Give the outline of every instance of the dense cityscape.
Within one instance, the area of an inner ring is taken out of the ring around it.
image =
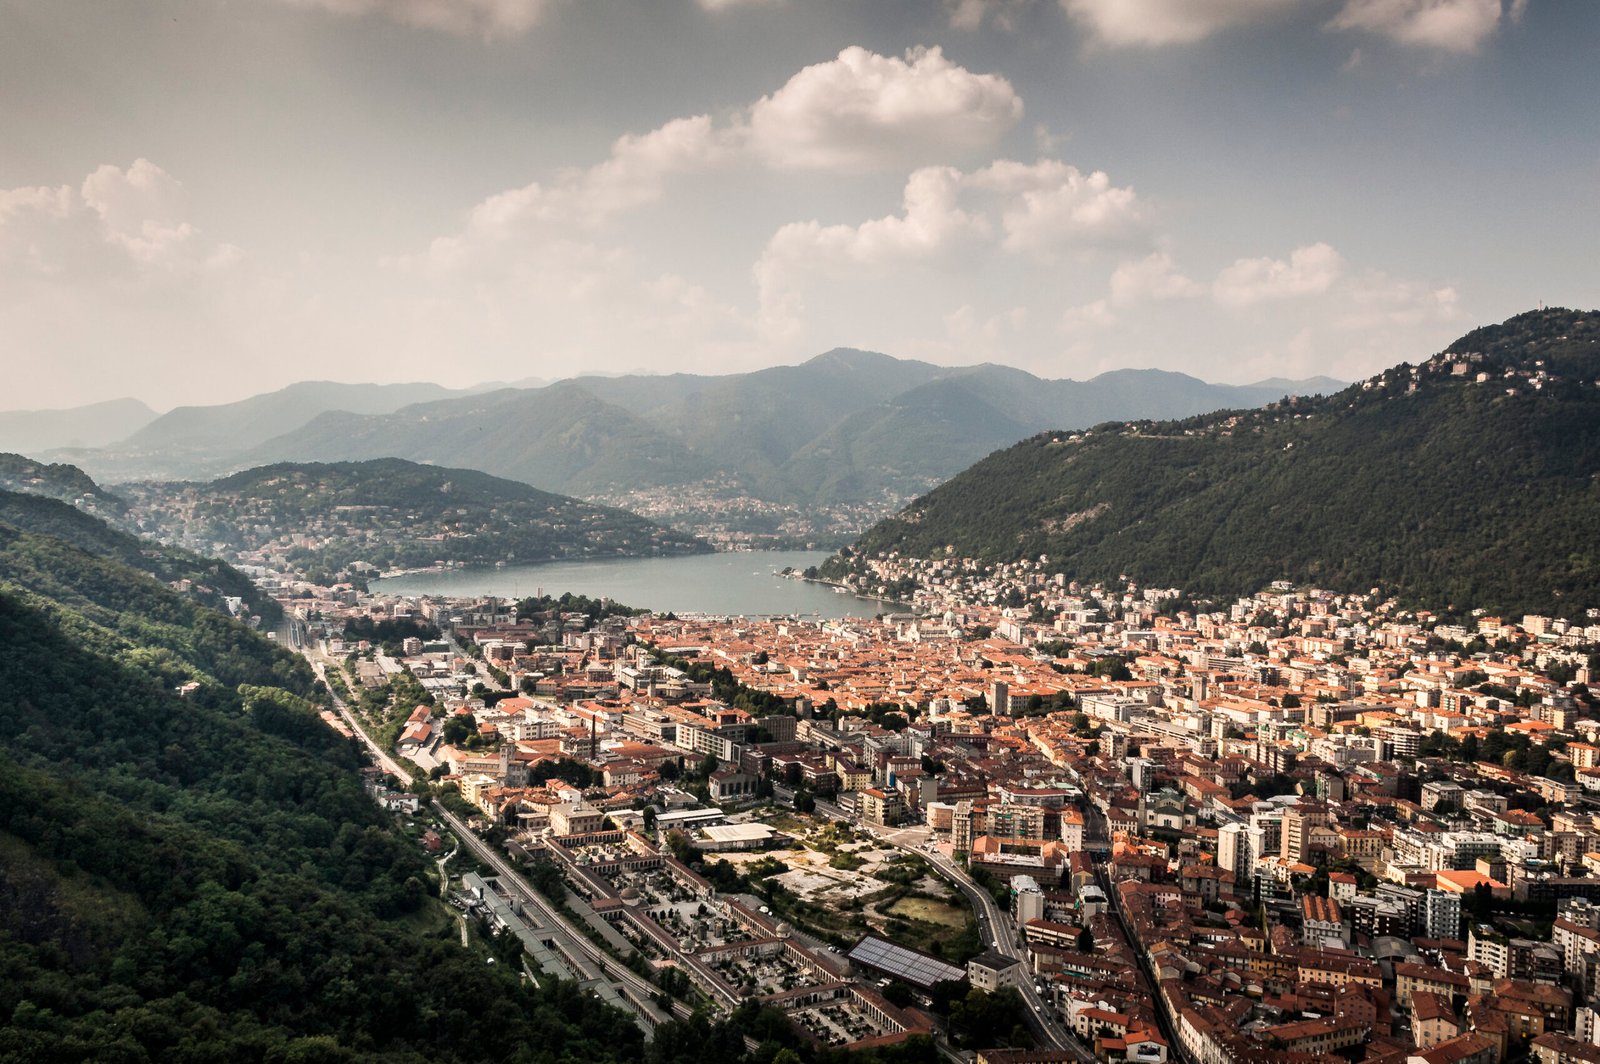
[[[1008,566],[895,558],[878,567],[909,608],[870,619],[660,617],[594,602],[405,599],[285,582],[277,595],[358,710],[348,724],[394,740],[393,803],[443,787],[469,829],[504,847],[518,870],[595,939],[552,951],[520,910],[513,874],[463,882],[457,903],[519,933],[545,971],[591,980],[651,1024],[662,1004],[598,974],[627,963],[724,1011],[755,997],[821,1044],[867,1047],[930,1033],[973,1046],[958,1017],[979,1004],[970,994],[1014,1002],[1001,1059],[1426,1061],[1593,1060],[1600,945],[1600,721],[1588,690],[1600,618],[1437,616],[1384,598],[1278,585],[1232,603],[1197,606],[1179,590],[1077,584],[1040,559]]]

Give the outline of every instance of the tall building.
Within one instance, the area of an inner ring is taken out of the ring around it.
[[[991,684],[989,698],[989,708],[991,713],[998,716],[1010,715],[1011,709],[1008,683],[1002,680],[994,680]]]
[[[1426,937],[1436,939],[1460,939],[1462,911],[1460,894],[1436,889],[1428,889],[1424,900],[1423,929]]]

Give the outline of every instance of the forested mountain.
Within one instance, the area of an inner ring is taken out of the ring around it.
[[[946,368],[843,348],[803,363],[719,378],[680,374],[656,377],[580,378],[537,390],[508,390],[410,407],[382,417],[331,413],[238,457],[240,462],[313,461],[390,456],[483,470],[557,491],[630,505],[660,505],[670,520],[674,499],[747,498],[796,508],[801,513],[837,504],[891,505],[937,483],[994,448],[1046,427],[1087,425],[1108,416],[1145,417],[1178,416],[1281,399],[1284,389],[1211,385],[1183,375],[1156,371],[1119,371],[1085,382],[1044,380],[1018,370],[997,366]]]
[[[865,508],[874,516],[946,478],[995,448],[1045,428],[1080,427],[1111,417],[1170,417],[1256,404],[1327,387],[1329,381],[1271,382],[1245,387],[1211,385],[1179,373],[1121,370],[1086,381],[1046,380],[1012,368],[989,365],[950,368],[840,348],[796,365],[723,376],[687,374],[578,377],[546,386],[452,393],[425,385],[377,386],[305,384],[226,406],[176,409],[113,448],[63,455],[105,481],[196,479],[278,462],[333,462],[391,457],[487,472],[550,490],[639,509],[687,527],[743,520],[770,523],[775,505],[806,521],[830,507]],[[686,518],[709,499],[754,502],[737,517],[721,506],[709,522]]]
[[[298,658],[126,563],[0,520],[0,771],[0,1061],[634,1060],[642,1049],[636,1029],[569,986],[539,993],[459,945],[453,921],[421,919],[433,890],[431,865],[360,788],[356,750],[316,719],[311,671]],[[174,690],[197,682],[188,698]]]
[[[1052,568],[1089,580],[1126,575],[1144,583],[1221,596],[1252,592],[1279,578],[1343,589],[1377,587],[1432,606],[1573,613],[1600,603],[1600,314],[1547,309],[1476,330],[1417,366],[1403,364],[1334,395],[1176,421],[1105,424],[1087,432],[1047,432],[992,455],[869,531],[856,546],[856,559],[829,563],[833,573],[891,551],[914,557],[964,556],[1005,562],[1047,553]]]
[[[165,584],[183,584],[183,597],[224,612],[228,598],[240,600],[242,617],[258,616],[264,626],[276,625],[282,614],[276,602],[261,593],[244,575],[222,561],[176,547],[162,545],[113,528],[101,520],[60,501],[46,497],[0,490],[0,522],[20,531],[58,541],[99,558],[110,559],[155,578]],[[69,565],[70,558],[62,557],[62,566]]]
[[[625,511],[593,505],[472,470],[426,466],[398,459],[326,464],[280,464],[253,469],[206,484],[178,483],[134,484],[127,487],[138,526],[152,534],[242,555],[268,554],[297,568],[335,573],[356,564],[379,569],[428,566],[437,561],[486,564],[571,558],[701,552],[710,549],[689,535],[661,527]]]
[[[95,448],[108,446],[139,430],[156,418],[157,414],[142,402],[129,397],[72,408],[47,410],[0,411],[0,451],[34,454],[58,448]]]
[[[126,512],[126,504],[121,498],[105,490],[79,468],[69,464],[55,464],[39,462],[20,454],[0,452],[0,490],[42,495],[79,506],[85,510],[115,516]]]

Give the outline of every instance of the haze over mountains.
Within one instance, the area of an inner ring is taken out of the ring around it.
[[[1165,370],[1119,370],[1085,381],[1049,380],[996,364],[953,368],[839,348],[803,363],[726,376],[684,374],[580,377],[541,387],[452,392],[435,385],[341,385],[310,382],[223,406],[180,408],[155,419],[112,447],[58,453],[102,481],[205,478],[276,462],[341,461],[393,457],[487,472],[553,491],[628,506],[688,528],[705,519],[708,500],[738,500],[744,509],[731,520],[773,527],[773,506],[810,516],[822,511],[855,528],[994,450],[1040,430],[1081,428],[1111,418],[1181,417],[1221,408],[1252,407],[1292,393],[1309,394],[1340,386],[1327,378],[1246,386],[1215,385]]]
[[[1280,578],[1357,592],[1375,586],[1434,609],[1483,607],[1493,611],[1573,613],[1600,603],[1600,313],[1546,309],[1475,330],[1418,365],[1402,364],[1334,395],[1182,420],[1101,426],[1091,433],[1047,432],[997,452],[868,531],[849,560],[831,560],[827,572],[864,577],[872,558],[969,556],[1002,563],[1049,556],[1049,570],[1088,580],[1119,578],[1206,595],[1247,595]]]

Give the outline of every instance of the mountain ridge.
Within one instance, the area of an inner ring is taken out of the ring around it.
[[[1045,555],[1052,566],[1081,579],[1130,578],[1207,595],[1249,594],[1279,578],[1351,590],[1377,586],[1434,607],[1546,610],[1600,607],[1600,552],[1591,531],[1600,525],[1600,313],[1549,309],[1474,330],[1417,366],[1403,363],[1327,397],[1282,400],[1261,409],[1210,414],[1182,420],[1107,422],[1088,431],[1042,433],[995,453],[867,531],[852,548],[853,558],[829,561],[834,576],[860,570],[864,558],[959,556],[1002,562]]]

